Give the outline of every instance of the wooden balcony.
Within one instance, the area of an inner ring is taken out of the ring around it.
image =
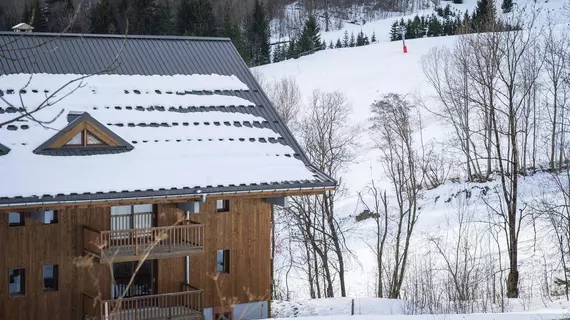
[[[84,252],[94,256],[102,263],[106,264],[130,261],[137,261],[143,259],[156,259],[177,257],[181,257],[196,254],[203,253],[204,233],[204,228],[202,224],[190,221],[183,221],[182,223],[174,226],[149,228],[105,231],[100,231],[83,225],[83,242]]]
[[[85,319],[100,320],[161,320],[172,319],[203,320],[203,290],[193,287],[183,282],[181,292],[141,296],[128,298],[108,300],[102,301],[91,295],[84,293],[83,298],[83,307]]]

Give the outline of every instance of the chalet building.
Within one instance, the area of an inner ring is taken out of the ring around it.
[[[288,196],[320,193],[335,187],[336,182],[313,167],[228,39],[176,37],[78,35],[54,35],[35,33],[0,33],[0,320],[66,319],[137,320],[163,319],[256,319],[268,317],[270,306],[270,258],[271,213],[274,205],[284,205]]]

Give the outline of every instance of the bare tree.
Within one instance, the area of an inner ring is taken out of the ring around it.
[[[422,183],[418,158],[413,146],[413,128],[417,125],[412,118],[413,106],[402,97],[397,94],[390,93],[374,103],[371,108],[372,115],[371,119],[373,136],[376,147],[381,153],[380,159],[386,175],[393,189],[396,205],[393,215],[395,223],[393,246],[394,246],[393,265],[388,283],[389,291],[388,298],[399,298],[405,274],[411,238],[420,213],[417,202],[420,196],[420,187]]]

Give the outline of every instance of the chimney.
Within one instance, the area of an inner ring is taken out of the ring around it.
[[[67,116],[67,120],[69,124],[70,123],[74,121],[78,118],[82,116],[85,112],[74,111],[70,111]]]

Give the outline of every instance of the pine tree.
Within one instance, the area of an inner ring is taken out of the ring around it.
[[[219,34],[220,36],[230,38],[237,50],[240,54],[246,63],[250,63],[250,58],[244,38],[242,28],[239,22],[233,18],[229,6],[225,10],[221,30]]]
[[[160,35],[174,35],[176,31],[174,18],[172,8],[172,0],[164,0],[159,2],[158,9],[159,27],[158,31]]]
[[[28,5],[27,3],[26,3],[22,12],[22,14],[21,21],[23,22],[31,25],[32,24],[31,17],[32,15],[31,10]]]
[[[216,33],[214,28],[216,24],[212,6],[210,0],[180,0],[177,19],[177,30],[179,35],[200,36],[215,36]]]
[[[191,9],[190,0],[180,0],[177,12],[176,23],[177,34],[182,35],[187,34],[191,32],[191,26],[190,19],[192,14]]]
[[[109,0],[101,0],[92,8],[90,13],[91,31],[98,34],[107,34],[111,33],[110,29],[114,23],[113,16],[113,9],[111,5]],[[113,29],[116,31],[116,28]]]
[[[503,11],[503,13],[510,13],[512,11],[513,5],[513,0],[503,0],[502,3],[501,7]]]
[[[401,36],[400,33],[400,26],[398,22],[396,20],[392,25],[390,31],[390,41],[395,41],[399,40]],[[376,38],[374,37],[373,37],[374,39]],[[375,42],[375,40],[372,41]]]
[[[301,53],[305,52],[309,52],[315,50],[319,50],[322,48],[322,44],[320,36],[320,29],[314,16],[310,16],[306,22],[298,42],[298,47]]]
[[[427,33],[428,37],[437,37],[442,35],[442,25],[437,16],[433,14],[430,18],[428,25],[428,31]]]
[[[298,57],[298,55],[296,47],[296,43],[295,39],[291,39],[289,43],[287,54],[287,59],[299,58]]]
[[[488,31],[490,24],[495,22],[496,13],[496,9],[493,0],[478,0],[474,13],[472,18],[474,27],[476,32],[481,32]]]
[[[281,56],[280,59],[282,61],[286,60],[288,59],[287,54],[288,56],[288,46],[285,42],[282,47],[280,51]]]
[[[363,45],[368,45],[370,44],[370,40],[369,40],[368,36],[364,36],[363,42],[364,41]]]
[[[348,32],[349,31],[345,30],[343,38],[343,47],[348,47],[349,45],[349,37]]]
[[[405,26],[405,38],[408,39],[414,39],[415,37],[415,33],[412,26],[413,22],[411,19],[408,19]]]
[[[377,41],[376,38],[375,32],[373,32],[371,39],[371,43],[375,43]]]
[[[341,41],[340,38],[338,38],[336,44],[335,43],[335,48],[342,48],[343,46]]]
[[[331,40],[328,47],[329,49],[333,49],[334,47],[332,40]]]
[[[270,38],[269,21],[263,4],[260,0],[256,0],[254,4],[254,9],[248,23],[247,40],[248,38],[248,46],[251,56],[251,61],[254,66],[264,64],[270,62]]]
[[[356,43],[354,33],[351,33],[351,35],[349,45],[351,47],[355,47]]]
[[[364,36],[362,31],[360,31],[357,36],[356,41],[356,46],[363,46],[364,44]]]
[[[274,47],[273,54],[273,63],[275,63],[280,62],[281,56],[281,47],[282,46],[278,45]]]
[[[127,12],[127,18],[129,22],[129,34],[140,34],[144,35],[155,34],[157,33],[160,25],[160,20],[158,16],[158,6],[155,0],[130,0]]]

